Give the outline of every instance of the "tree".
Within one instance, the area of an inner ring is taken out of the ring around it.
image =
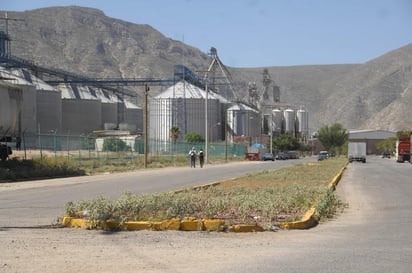
[[[342,127],[342,125],[338,123],[336,123],[330,126],[327,126],[327,125],[319,129],[318,134],[317,132],[317,137],[319,141],[323,146],[326,150],[331,151],[340,152],[348,139],[348,131]]]
[[[204,140],[200,134],[196,132],[190,132],[192,133],[187,133],[185,136],[185,141],[189,142],[194,143],[204,142]]]
[[[123,140],[116,138],[112,137],[110,138],[106,138],[103,143],[103,151],[109,151],[113,152],[124,151],[131,151],[131,147],[128,145]]]
[[[376,148],[382,151],[386,151],[395,152],[395,147],[397,139],[397,137],[392,137],[381,141],[376,144]]]
[[[173,126],[170,130],[170,137],[175,144],[179,136],[180,132],[179,128],[175,126]]]
[[[298,150],[300,146],[300,145],[296,138],[289,134],[283,134],[279,136],[274,138],[273,139],[273,148],[275,151],[279,151]]]

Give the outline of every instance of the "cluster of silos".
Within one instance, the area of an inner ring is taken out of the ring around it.
[[[177,127],[180,133],[177,141],[183,141],[186,134],[194,132],[199,134],[206,139],[206,127],[205,123],[206,113],[206,91],[183,80],[182,80],[162,92],[149,100],[148,115],[149,119],[148,132],[149,138],[157,141],[158,145],[155,149],[159,151],[168,151],[171,142],[170,133],[172,127]],[[213,140],[222,139],[222,125],[219,130],[215,128],[222,124],[222,113],[223,105],[228,103],[226,99],[210,91],[207,94],[208,138]]]
[[[2,102],[10,101],[1,109],[8,113],[14,113],[12,119],[12,125],[5,121],[6,115],[1,118],[1,127],[7,125],[7,130],[14,135],[18,135],[23,132],[30,133],[53,133],[78,135],[83,134],[87,135],[97,130],[108,129],[120,129],[134,131],[143,130],[143,112],[141,108],[102,89],[83,85],[62,84],[52,87],[23,69],[17,69],[13,70],[0,68],[0,75],[8,81],[1,82],[5,89],[0,95]],[[6,90],[15,90],[10,93]]]
[[[308,131],[308,112],[303,107],[297,110],[290,108],[284,109],[276,109],[272,110],[272,124],[271,122],[272,131],[276,136],[282,133],[286,133],[291,134],[296,136],[307,135]]]

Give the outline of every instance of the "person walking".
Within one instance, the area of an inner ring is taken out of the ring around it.
[[[203,168],[204,162],[204,153],[202,149],[200,149],[199,152],[199,157],[200,167]]]
[[[192,167],[195,168],[196,164],[196,157],[197,155],[195,147],[191,147],[193,148],[189,151],[190,163],[191,169]]]

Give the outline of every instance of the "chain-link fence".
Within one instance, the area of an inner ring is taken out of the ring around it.
[[[131,159],[144,157],[144,141],[142,137],[136,136],[117,136],[105,137],[83,136],[48,134],[30,134],[24,133],[22,137],[20,145],[20,156],[25,158],[44,157],[64,157],[83,160],[88,159],[122,159],[127,158]],[[188,155],[189,151],[194,147],[199,151],[201,149],[205,150],[205,143],[174,142],[171,140],[166,142],[149,139],[147,145],[147,156],[152,157],[163,156]],[[233,144],[218,142],[220,143],[209,143],[208,148],[208,159],[242,157],[245,155],[245,145]],[[16,145],[9,143],[13,146]]]

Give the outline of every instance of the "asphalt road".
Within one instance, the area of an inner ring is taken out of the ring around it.
[[[55,272],[65,261],[68,269],[80,269],[82,265],[75,262],[79,260],[90,269],[108,272],[117,272],[111,269],[121,257],[122,265],[132,264],[136,267],[121,267],[128,272],[242,272],[248,273],[277,272],[372,273],[412,273],[412,198],[412,165],[407,163],[400,164],[391,159],[382,159],[378,157],[367,157],[367,163],[350,163],[337,187],[338,195],[348,203],[348,208],[333,219],[308,230],[298,230],[244,234],[193,232],[155,232],[145,231],[108,234],[73,230],[44,230],[21,228],[13,228],[27,225],[46,224],[63,209],[66,200],[76,200],[105,193],[115,197],[126,189],[136,192],[144,192],[175,189],[190,185],[215,181],[218,177],[229,178],[235,173],[268,168],[297,162],[249,162],[223,166],[214,166],[203,170],[186,168],[151,171],[54,181],[52,185],[43,181],[0,189],[0,235],[6,250],[13,250],[13,254],[1,253],[6,259],[2,269],[18,268],[20,256],[30,260],[34,252],[25,253],[41,242],[47,253],[45,257],[37,256],[32,268],[52,268],[48,272]],[[83,253],[80,248],[68,253],[60,253],[62,241],[66,245],[77,246],[81,241],[88,253]],[[48,242],[48,236],[55,238],[57,234],[61,240]],[[19,216],[28,217],[26,222],[19,221]],[[47,255],[58,263],[54,265]]]
[[[411,230],[412,222],[412,165],[408,163],[399,164],[392,159],[382,159],[378,157],[367,157],[367,163],[350,163],[337,189],[339,194],[349,205],[345,212],[332,220],[321,224],[311,230],[301,231],[291,231],[284,233],[281,241],[266,251],[270,254],[255,259],[254,264],[242,263],[237,266],[232,264],[230,272],[315,272],[319,273],[342,272],[365,273],[412,272],[412,234]]]
[[[70,201],[77,201],[102,196],[117,198],[125,191],[136,193],[148,193],[181,189],[186,187],[200,185],[231,178],[244,174],[256,171],[283,167],[288,165],[317,160],[312,157],[296,160],[259,162],[255,161],[238,162],[218,165],[207,165],[203,168],[194,168],[186,167],[142,170],[138,171],[118,174],[110,174],[91,176],[13,183],[6,183],[0,184],[0,227],[32,227],[52,224],[58,217],[63,215],[65,204]]]

